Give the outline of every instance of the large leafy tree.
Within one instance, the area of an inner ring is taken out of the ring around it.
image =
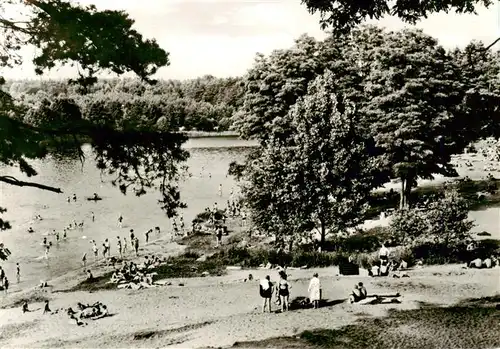
[[[267,57],[259,56],[255,64],[246,77],[246,93],[239,120],[234,122],[244,136],[258,138],[263,145],[270,136],[287,138],[290,133],[290,122],[285,116],[297,99],[305,94],[305,85],[328,68],[335,77],[336,84],[334,88],[355,103],[367,138],[373,137],[384,153],[378,157],[381,184],[390,177],[402,179],[401,206],[407,205],[410,192],[415,187],[417,178],[432,178],[433,174],[455,176],[456,172],[450,164],[451,156],[462,151],[471,141],[494,134],[498,128],[498,107],[495,81],[498,77],[497,63],[489,58],[494,56],[487,51],[481,65],[474,65],[474,59],[481,54],[479,50],[460,50],[451,54],[443,49],[435,39],[418,30],[406,30],[391,32],[372,26],[364,26],[354,30],[342,39],[332,36],[321,42],[302,36],[290,50],[275,51]]]
[[[446,176],[456,176],[456,172],[450,163],[452,154],[460,153],[472,140],[472,135],[468,133],[469,118],[463,118],[464,114],[459,112],[463,96],[464,87],[460,80],[460,72],[453,59],[433,38],[418,30],[405,30],[387,33],[378,28],[378,35],[371,37],[372,45],[368,47],[371,59],[362,61],[367,71],[363,78],[363,90],[365,101],[361,107],[367,133],[373,136],[384,151],[382,166],[389,169],[392,177],[401,179],[401,207],[408,204],[408,197],[418,178],[432,178],[433,174],[442,174]]]
[[[476,9],[481,6],[490,7],[494,2],[491,0],[423,0],[419,1],[397,0],[393,1],[387,0],[300,0],[304,4],[311,13],[319,13],[321,16],[320,23],[323,28],[330,27],[335,31],[339,33],[345,33],[368,19],[380,19],[387,15],[395,16],[407,23],[414,24],[418,21],[425,18],[434,13],[455,11],[457,13],[475,13]]]
[[[98,124],[83,118],[80,108],[70,99],[63,98],[52,101],[43,101],[30,114],[6,92],[0,89],[0,161],[9,166],[16,166],[28,177],[36,176],[36,171],[30,163],[30,159],[42,158],[61,149],[72,149],[82,157],[81,144],[85,140],[92,144],[98,167],[115,178],[113,182],[125,193],[132,188],[136,195],[143,195],[148,188],[158,188],[161,194],[160,204],[169,216],[173,216],[182,205],[176,184],[180,171],[178,164],[186,159],[189,154],[180,147],[185,140],[185,136],[167,131],[159,132],[153,130],[118,128],[106,123]],[[38,48],[38,54],[33,61],[37,73],[42,74],[44,70],[52,68],[58,63],[70,63],[78,66],[79,78],[75,81],[86,90],[96,82],[96,75],[104,71],[109,71],[119,74],[133,72],[145,81],[152,82],[151,76],[161,67],[168,64],[168,54],[153,40],[146,40],[132,28],[133,22],[126,13],[119,11],[99,11],[93,6],[84,7],[64,0],[4,0],[0,5],[0,28],[4,40],[0,44],[0,64],[4,67],[23,63],[19,51],[22,45],[31,44]],[[21,187],[33,187],[61,194],[62,189],[35,182],[0,174],[0,182]],[[19,10],[22,14],[15,18],[8,18],[6,13]],[[0,220],[0,230],[11,228],[7,221]]]
[[[328,230],[339,232],[358,224],[363,220],[369,194],[378,181],[374,172],[376,151],[375,144],[362,135],[354,107],[343,98],[337,99],[335,92],[335,75],[328,71],[310,83],[306,95],[301,97],[286,116],[291,132],[286,139],[272,136],[262,147],[259,154],[250,161],[244,173],[244,179],[247,186],[244,190],[246,201],[257,225],[266,231],[277,234],[279,238],[289,235],[295,236],[305,229],[315,227],[321,234],[321,242],[324,242]]]

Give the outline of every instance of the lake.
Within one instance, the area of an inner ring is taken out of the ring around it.
[[[93,160],[89,154],[83,166],[78,160],[57,160],[52,158],[33,162],[40,175],[34,178],[37,182],[62,188],[65,194],[58,194],[32,188],[23,188],[0,184],[1,196],[0,206],[8,208],[8,212],[2,216],[11,222],[13,229],[2,233],[1,239],[10,249],[12,254],[9,260],[3,264],[14,288],[18,287],[15,282],[15,263],[19,262],[22,269],[22,280],[19,287],[25,287],[62,275],[69,271],[81,268],[81,256],[87,251],[89,263],[93,261],[90,240],[95,239],[100,247],[105,238],[110,238],[112,253],[116,253],[116,236],[129,237],[129,230],[134,229],[142,244],[144,240],[144,231],[159,225],[163,231],[170,229],[170,222],[157,203],[158,193],[152,192],[138,198],[132,194],[124,196],[109,183],[103,183]],[[237,186],[233,179],[226,174],[231,161],[241,161],[255,143],[231,137],[190,138],[184,147],[189,150],[191,155],[187,163],[191,177],[185,179],[180,186],[182,200],[189,206],[182,212],[187,229],[195,215],[216,202],[219,207],[224,207],[232,187],[237,194]],[[497,235],[500,224],[500,212],[498,208],[491,208],[484,211],[472,212],[471,216],[477,223],[476,231],[486,230]],[[85,222],[84,229],[69,230],[67,240],[56,245],[54,236],[47,237],[54,243],[48,261],[41,258],[44,254],[42,243],[43,237],[54,229],[59,231],[62,238],[62,229],[75,220]],[[25,179],[16,168],[3,167],[2,172],[6,175],[13,175],[20,179]],[[84,196],[91,196],[96,191],[104,200],[95,202],[84,200]],[[78,196],[77,202],[68,203],[66,198],[74,193]],[[123,228],[118,228],[117,219],[121,213],[124,217]],[[43,221],[36,221],[32,218],[38,214],[43,217]],[[222,198],[218,194],[219,183],[223,186]],[[27,230],[31,225],[36,232],[28,235]],[[91,222],[91,211],[95,212],[95,222]],[[90,154],[90,149],[87,145],[85,152]]]

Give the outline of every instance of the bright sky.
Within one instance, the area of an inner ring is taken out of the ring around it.
[[[291,47],[294,39],[305,33],[320,39],[325,36],[318,25],[318,17],[310,15],[299,0],[80,0],[84,4],[95,3],[99,9],[121,9],[127,11],[136,21],[136,29],[146,37],[156,39],[161,47],[170,52],[171,66],[161,69],[157,76],[161,78],[183,79],[208,74],[220,77],[242,75],[250,68],[257,52],[268,54],[274,49]],[[437,14],[421,22],[417,26],[438,39],[445,48],[462,47],[473,39],[481,40],[489,44],[500,35],[500,6],[498,2],[489,9],[481,8],[476,15],[459,16],[452,14]],[[13,70],[0,71],[0,75],[10,78],[36,78],[30,61],[33,56],[32,49],[25,49],[24,53],[27,63]],[[74,68],[64,67],[44,75],[45,78],[64,78],[74,76]],[[403,28],[404,24],[394,18],[386,18],[379,23],[391,30]]]

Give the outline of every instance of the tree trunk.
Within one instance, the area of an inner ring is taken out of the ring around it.
[[[324,249],[326,238],[326,229],[325,224],[323,220],[320,220],[321,226],[321,238],[320,245],[322,252]]]
[[[290,239],[289,244],[289,251],[291,254],[293,246],[293,241],[294,243],[293,239]]]
[[[403,177],[401,177],[401,183],[400,200],[400,207],[398,208],[403,209],[405,206],[405,178]]]
[[[410,208],[411,204],[411,193],[413,181],[413,177],[411,176],[409,176],[406,180],[404,191],[405,200],[404,198],[405,203],[405,207]]]

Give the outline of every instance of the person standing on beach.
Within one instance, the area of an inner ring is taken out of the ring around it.
[[[77,197],[76,194],[73,194],[73,201],[76,202],[77,201]]]
[[[139,245],[139,241],[137,237],[133,240],[134,244],[134,245],[136,256],[138,256]]]
[[[109,254],[111,253],[110,248],[110,243],[108,239],[106,238],[104,242],[105,248],[108,255],[108,259],[111,255]]]
[[[289,294],[290,294],[289,290],[291,287],[287,280],[287,274],[283,270],[279,272],[280,278],[278,286],[278,296],[281,304],[282,312],[286,310],[288,310],[289,298]]]
[[[122,244],[123,251],[124,256],[127,252],[128,248],[128,244],[125,236],[123,239],[123,246]]]
[[[122,242],[119,236],[117,236],[117,243],[118,251],[121,259],[122,257],[123,259],[122,248]]]
[[[310,283],[308,289],[310,301],[313,303],[314,309],[315,309],[319,308],[319,303],[321,296],[321,288],[320,281],[318,275],[318,273],[314,273],[313,277],[310,281]]]
[[[93,245],[92,248],[95,258],[96,262],[98,259],[98,248],[96,244],[95,240],[92,240]]]
[[[20,267],[19,263],[16,263],[16,275],[17,283],[20,283],[21,274],[20,269]]]
[[[150,228],[145,234],[145,243],[148,243],[149,241],[149,235],[152,231]]]
[[[45,247],[45,259],[48,259],[50,248],[50,244],[46,244]]]
[[[134,230],[132,229],[130,229],[130,239],[132,247],[133,250],[134,247],[134,241],[135,237]]]
[[[118,227],[121,228],[122,228],[123,217],[120,213],[118,220]]]
[[[265,312],[266,308],[266,304],[270,313],[271,311],[271,302],[273,291],[273,284],[270,280],[270,276],[268,275],[264,278],[266,279],[261,280],[259,288],[260,288],[260,294],[263,299],[263,303],[262,312]]]
[[[5,293],[6,294],[7,294],[9,286],[9,282],[7,278],[8,277],[4,277],[3,282],[3,286]]]
[[[91,214],[92,222],[96,221],[95,220],[95,216],[93,211],[91,211]]]
[[[222,184],[219,184],[218,193],[219,196],[222,197]]]
[[[83,253],[85,254],[83,255],[82,260],[83,268],[86,269],[87,253]]]
[[[5,272],[1,266],[0,267],[0,286],[3,286],[3,284],[5,276]]]

